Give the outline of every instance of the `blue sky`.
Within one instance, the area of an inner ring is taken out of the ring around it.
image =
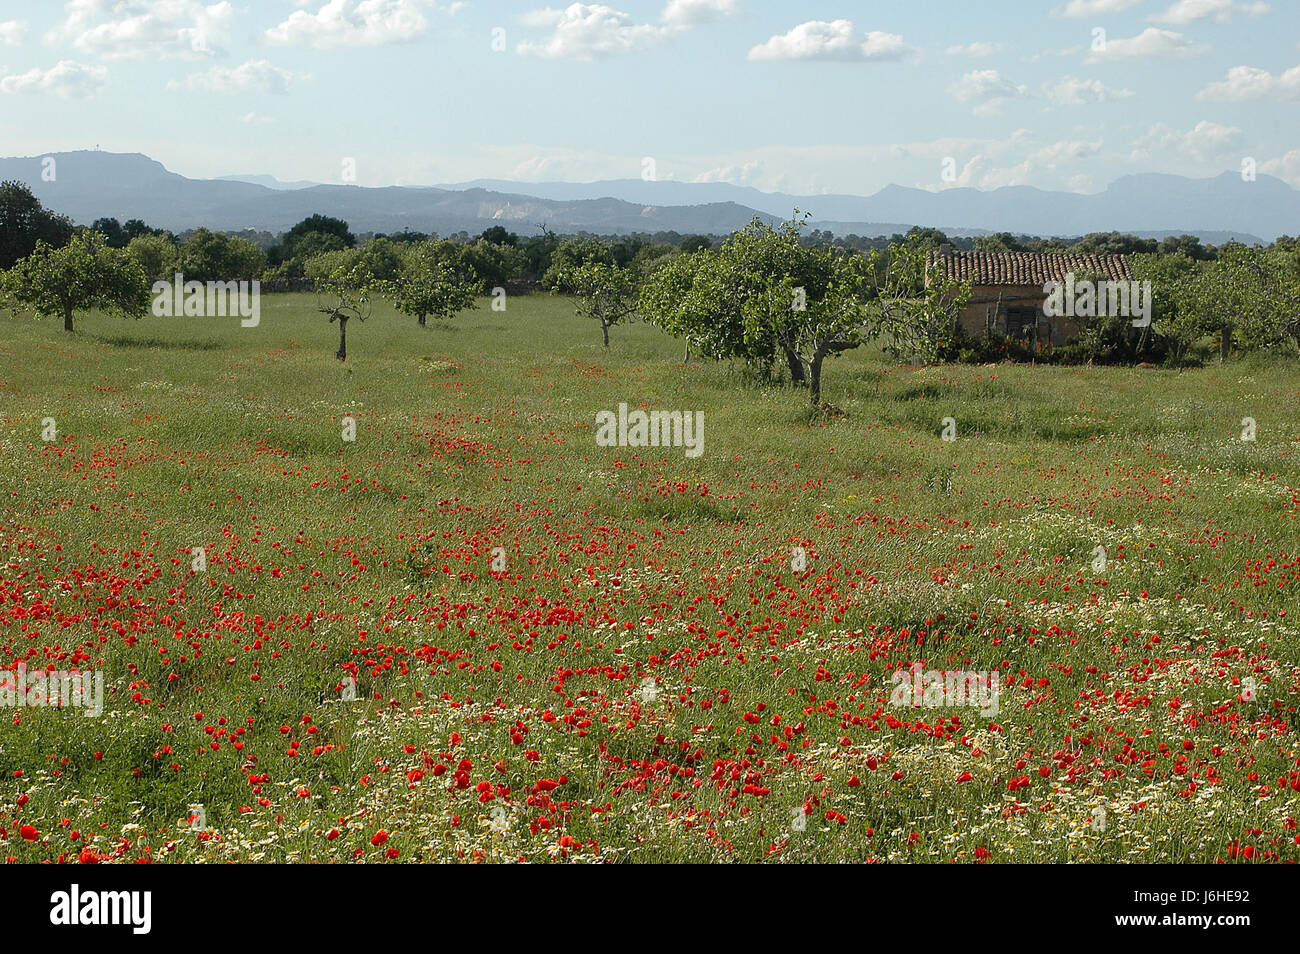
[[[1293,0],[855,0],[614,0],[604,3],[366,1],[203,3],[192,0],[81,0],[37,5],[0,0],[0,155],[33,155],[83,148],[145,153],[188,177],[264,172],[286,180],[345,181],[345,159],[353,159],[358,185],[430,184],[484,177],[580,181],[641,176],[648,156],[658,179],[730,181],[770,191],[871,193],[890,183],[930,189],[1018,185],[1093,193],[1124,174],[1155,171],[1202,177],[1240,168],[1244,158],[1300,188],[1300,5]]]

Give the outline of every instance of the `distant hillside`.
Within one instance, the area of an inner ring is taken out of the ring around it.
[[[914,225],[936,226],[954,236],[1006,231],[1018,234],[1071,237],[1094,232],[1122,231],[1147,237],[1194,234],[1215,245],[1234,237],[1247,242],[1300,233],[1300,193],[1278,178],[1262,175],[1247,184],[1235,173],[1224,173],[1208,180],[1161,174],[1132,175],[1117,180],[1104,191],[1093,195],[1048,191],[1027,187],[1007,187],[986,191],[954,187],[937,192],[891,185],[870,196],[769,193],[726,183],[698,183],[628,179],[580,183],[510,183],[495,179],[440,186],[447,189],[490,188],[561,200],[608,196],[636,202],[670,204],[731,201],[778,217],[789,217],[794,207],[810,213],[818,228],[865,235],[891,234]]]
[[[756,214],[768,223],[789,217],[795,207],[810,213],[813,227],[841,234],[889,235],[917,225],[938,227],[956,237],[1006,231],[1018,234],[1071,237],[1093,232],[1121,231],[1154,238],[1189,233],[1215,245],[1232,238],[1253,243],[1300,232],[1300,192],[1268,175],[1248,183],[1232,172],[1201,180],[1161,174],[1128,175],[1093,196],[1012,186],[989,191],[958,187],[936,192],[890,185],[871,196],[835,195],[798,196],[721,183],[649,182],[637,179],[581,183],[519,183],[491,179],[438,187],[371,188],[281,181],[260,173],[205,180],[178,176],[144,155],[84,151],[54,154],[57,176],[51,183],[41,179],[42,157],[0,159],[0,178],[25,180],[46,206],[86,224],[98,217],[134,218],[177,231],[200,226],[224,230],[282,231],[317,211],[346,219],[355,231],[479,232],[496,223],[526,235],[538,233],[543,224],[560,234],[584,231],[601,234],[666,231],[724,235],[746,225]]]
[[[294,190],[312,187],[323,184],[318,182],[305,180],[287,181],[281,181],[270,175],[258,174],[248,175],[230,175],[215,177],[220,181],[234,181],[250,183],[277,190]]]
[[[535,234],[543,224],[559,233],[585,231],[620,234],[638,231],[725,234],[746,225],[756,212],[729,201],[677,207],[634,203],[613,198],[561,201],[477,189],[461,190],[399,187],[375,188],[323,185],[291,189],[228,179],[196,180],[168,172],[161,164],[142,155],[83,151],[55,154],[56,181],[46,182],[41,178],[41,157],[0,159],[0,179],[17,179],[28,183],[45,206],[86,224],[100,217],[139,218],[154,226],[179,231],[200,226],[223,230],[253,229],[280,232],[315,212],[341,217],[357,232],[412,230],[448,234],[464,230],[475,233],[497,223],[525,234]]]

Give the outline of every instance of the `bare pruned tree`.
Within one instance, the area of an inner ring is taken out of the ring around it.
[[[329,316],[329,322],[339,321],[340,342],[336,357],[341,361],[346,361],[346,330],[348,321],[355,318],[364,322],[371,314],[371,290],[374,280],[368,269],[361,263],[350,267],[341,265],[328,274],[318,278],[316,282],[318,311]]]

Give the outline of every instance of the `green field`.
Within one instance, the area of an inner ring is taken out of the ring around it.
[[[347,364],[333,358],[338,336],[307,296],[264,296],[260,326],[242,329],[237,319],[80,316],[73,336],[56,322],[0,313],[0,630],[6,666],[103,672],[103,714],[29,705],[0,710],[0,829],[13,860],[796,861],[1299,861],[1300,541],[1300,383],[1293,364],[1252,358],[1192,371],[1014,365],[902,367],[865,348],[828,363],[822,393],[844,416],[810,416],[805,396],[713,363],[682,364],[682,344],[641,323],[614,330],[609,351],[565,298],[529,295],[425,329],[383,307],[349,330]],[[619,405],[705,412],[704,451],[596,446],[594,416]],[[919,662],[925,671],[998,672],[998,713],[966,705],[894,705],[890,672]]]

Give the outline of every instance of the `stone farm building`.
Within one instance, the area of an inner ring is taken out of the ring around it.
[[[1073,273],[1076,280],[1087,277],[1129,281],[1132,277],[1127,256],[1118,254],[969,251],[955,250],[950,244],[928,253],[927,272],[938,269],[952,279],[972,281],[972,296],[957,318],[966,335],[973,338],[998,337],[1020,340],[1033,347],[1064,344],[1079,334],[1079,326],[1073,318],[1048,316],[1044,311],[1045,283],[1052,281],[1065,282],[1067,273]]]

